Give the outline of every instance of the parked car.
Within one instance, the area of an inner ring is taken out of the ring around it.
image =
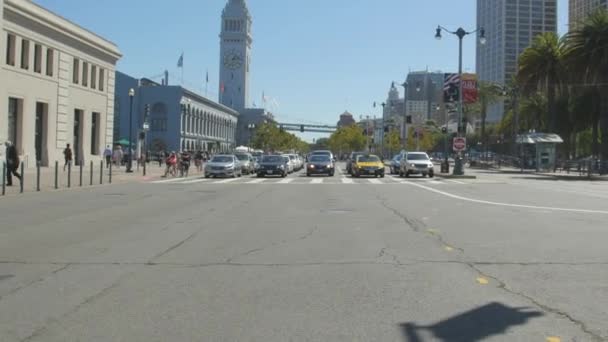
[[[391,161],[390,162],[389,168],[390,174],[397,174],[399,173],[400,165],[403,155],[402,153],[395,155]]]
[[[320,154],[311,156],[306,166],[306,175],[310,176],[314,174],[326,174],[329,176],[334,176],[335,170],[333,161],[331,160],[329,156]]]
[[[257,171],[257,177],[275,176],[287,177],[287,168],[285,158],[281,155],[263,155],[259,162],[259,167]]]
[[[242,167],[238,159],[235,155],[215,155],[205,166],[204,174],[205,178],[221,176],[242,177]]]
[[[400,177],[408,177],[413,174],[419,174],[426,178],[427,174],[430,178],[434,177],[434,166],[426,152],[409,152],[405,154],[404,158],[401,163],[399,174]]]
[[[371,154],[366,154],[364,155],[358,155],[355,161],[352,166],[352,176],[357,178],[364,175],[369,175],[384,178],[385,174],[385,167],[383,162],[381,158],[375,155]]]
[[[236,153],[235,155],[238,159],[241,164],[243,174],[250,174],[254,172],[254,168],[253,157],[251,154],[247,153]]]
[[[348,174],[352,174],[352,165],[356,159],[358,155],[364,155],[367,153],[363,152],[352,152],[349,156],[347,160],[346,166],[346,170]]]

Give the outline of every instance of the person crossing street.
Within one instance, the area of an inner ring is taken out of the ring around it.
[[[13,175],[20,180],[22,176],[17,172],[19,165],[19,157],[16,148],[10,141],[5,141],[6,151],[7,175],[7,186],[12,186],[12,177]]]

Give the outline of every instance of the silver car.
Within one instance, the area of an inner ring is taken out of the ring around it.
[[[242,176],[242,167],[238,159],[235,155],[216,155],[206,164],[204,172],[205,178],[222,176],[235,178]]]
[[[419,174],[426,178],[427,174],[430,178],[434,177],[434,166],[426,152],[406,152],[400,164],[399,175],[401,177],[408,177],[413,174]]]
[[[252,155],[248,153],[237,153],[235,155],[241,164],[241,166],[243,174],[250,174],[254,172],[255,171],[253,159]]]

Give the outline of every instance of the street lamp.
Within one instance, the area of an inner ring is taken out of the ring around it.
[[[404,93],[403,112],[403,123],[402,127],[403,131],[403,150],[406,150],[407,146],[407,135],[408,137],[407,130],[407,99],[408,95],[407,93],[409,85],[407,81],[403,81],[405,82],[400,85],[405,88],[404,89]]]
[[[435,38],[438,40],[442,40],[442,31],[456,35],[459,40],[459,67],[458,71],[459,77],[459,102],[457,134],[460,138],[461,134],[461,128],[463,113],[463,101],[462,78],[462,42],[464,37],[474,33],[479,32],[479,41],[483,46],[486,42],[485,31],[483,27],[476,30],[469,32],[460,27],[455,31],[451,31],[441,26],[437,26]],[[463,175],[464,173],[461,156],[456,157],[453,175]],[[465,127],[465,136],[466,134],[466,125]]]
[[[128,155],[129,157],[128,164],[126,172],[128,173],[132,173],[133,172],[132,167],[132,158],[133,160],[132,151],[132,143],[133,139],[132,134],[132,122],[133,102],[133,98],[135,94],[135,90],[132,88],[130,88],[128,94],[130,103],[129,122],[129,136]]]

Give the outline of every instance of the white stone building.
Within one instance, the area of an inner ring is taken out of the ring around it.
[[[112,143],[114,103],[114,85],[115,65],[121,55],[116,45],[93,33],[29,1],[23,0],[0,0],[0,109],[0,143],[9,140],[13,142],[27,167],[34,167],[38,159],[44,167],[63,159],[63,150],[68,143],[72,146],[74,162],[100,160],[103,147]],[[4,148],[0,148],[0,154],[4,160]]]

